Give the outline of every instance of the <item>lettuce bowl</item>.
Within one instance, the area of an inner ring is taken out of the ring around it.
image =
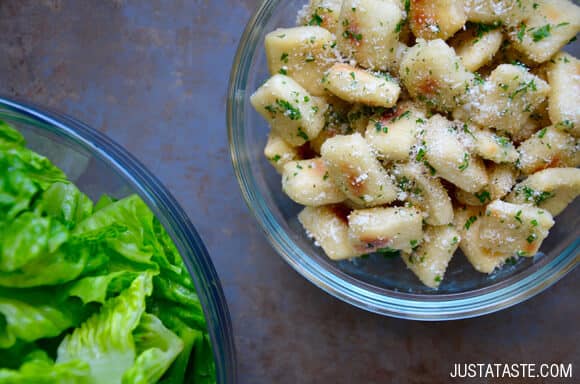
[[[197,292],[205,318],[215,365],[215,375],[218,383],[230,383],[236,381],[236,362],[231,323],[225,299],[217,275],[207,251],[195,229],[185,213],[170,194],[150,172],[122,148],[100,133],[69,117],[31,104],[8,99],[0,98],[0,119],[15,128],[24,136],[28,148],[48,158],[51,162],[64,171],[70,180],[94,202],[104,194],[116,199],[122,199],[131,195],[138,195],[149,208],[170,237],[181,256]],[[186,375],[186,383],[193,379]],[[183,270],[185,280],[188,272]]]

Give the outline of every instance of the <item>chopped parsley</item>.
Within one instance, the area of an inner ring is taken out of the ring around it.
[[[392,118],[392,122],[395,122],[400,120],[404,118],[408,118],[411,114],[411,111],[407,111],[409,110],[405,111],[405,112],[398,116],[393,119]]]
[[[325,181],[329,178],[329,174],[328,171],[326,171],[323,177],[324,182]]]
[[[534,242],[537,238],[537,235],[535,233],[531,233],[526,239],[526,241],[530,244]]]
[[[283,53],[281,56],[280,60],[285,63],[288,63],[288,55],[289,57],[288,53]]]
[[[436,169],[426,160],[423,162],[425,166],[429,169],[430,175],[433,176],[436,174]]]
[[[525,64],[518,60],[512,60],[511,64],[517,66],[519,66],[525,69],[529,69],[528,68]]]
[[[520,22],[519,29],[517,35],[517,39],[521,42],[523,42],[523,39],[525,35],[526,29],[526,24],[522,22],[521,24]]]
[[[281,158],[282,157],[278,154],[277,154],[270,159],[274,162],[278,162]]]
[[[485,34],[500,27],[501,27],[502,23],[498,21],[497,21],[492,24],[488,24],[476,23],[475,26],[475,34],[476,38],[474,42],[474,44],[475,44],[480,41],[480,40],[483,36]]]
[[[469,164],[470,156],[468,153],[464,153],[463,161],[462,162],[458,167],[459,170],[463,172],[464,171],[469,167]]]
[[[438,276],[435,276],[434,281],[438,283],[442,281],[442,279],[440,275],[436,275]]]
[[[548,199],[554,197],[554,193],[546,191],[541,191],[534,199],[534,200],[538,205]]]
[[[467,123],[464,123],[462,127],[462,130],[463,132],[468,134],[474,138],[475,138],[474,134],[473,133],[469,127]]]
[[[395,33],[400,33],[404,24],[406,23],[406,19],[401,19],[397,24],[395,28]]]
[[[299,127],[298,130],[297,136],[302,138],[306,141],[310,140],[309,139],[308,135],[303,131],[301,127]]]
[[[476,216],[472,216],[468,218],[464,226],[464,227],[468,231],[471,226],[477,219],[477,217]]]
[[[280,99],[276,99],[276,103],[278,107],[278,112],[282,112],[282,113],[290,118],[290,120],[300,120],[302,117],[300,110],[295,107],[289,102],[285,100]]]
[[[416,240],[410,240],[410,245],[412,249],[414,249],[418,247],[418,241]]]
[[[508,96],[510,100],[512,99],[520,93],[525,93],[529,88],[533,91],[537,91],[537,87],[534,79],[533,79],[526,83],[520,83],[519,87],[512,93]]]
[[[522,223],[521,214],[522,214],[522,210],[518,210],[515,216],[513,217],[520,223]]]
[[[535,227],[539,225],[538,221],[535,219],[533,219],[530,221],[531,225]]]
[[[416,156],[416,160],[418,161],[422,161],[426,153],[424,148],[419,148],[419,149]]]
[[[542,129],[538,132],[538,138],[543,138],[545,136],[547,129],[547,127],[546,127]]]
[[[272,105],[267,105],[263,108],[270,113],[271,117],[275,117],[275,116],[277,112],[276,108]]]
[[[479,193],[476,192],[475,195],[481,203],[485,203],[486,199],[487,200],[491,201],[491,197],[490,192],[489,192],[485,190]]]
[[[393,258],[397,256],[399,256],[399,251],[395,249],[388,247],[384,248],[381,248],[376,251],[378,253],[382,254],[383,257],[388,258]]]
[[[280,67],[279,73],[283,75],[287,75],[288,74],[287,69],[286,67],[282,67],[281,69]]]
[[[537,29],[532,32],[532,37],[534,42],[538,42],[550,36],[551,34],[551,24],[547,24]]]
[[[509,257],[511,258],[506,259],[505,263],[509,265],[515,265],[517,262],[517,258],[513,257]]]
[[[398,184],[399,188],[404,191],[408,191],[410,188],[410,181],[407,177],[403,176],[399,181]]]
[[[523,186],[520,191],[523,192],[526,201],[531,202],[533,201],[537,206],[546,200],[554,196],[554,192],[542,191],[537,191],[528,186]]]
[[[363,36],[359,33],[354,33],[349,30],[345,30],[342,35],[345,39],[353,39],[357,41],[361,41]]]
[[[507,147],[510,143],[510,141],[508,138],[501,136],[494,135],[494,138],[497,143],[501,146],[503,147]]]
[[[316,25],[320,27],[323,22],[323,18],[316,12],[311,16],[311,18],[308,23],[308,25],[312,26]]]

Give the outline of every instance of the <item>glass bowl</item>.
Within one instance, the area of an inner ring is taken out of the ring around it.
[[[148,170],[121,147],[97,131],[67,116],[27,103],[0,98],[0,118],[16,127],[26,138],[28,147],[47,157],[64,171],[77,186],[94,200],[105,193],[119,199],[135,192],[147,203],[173,240],[190,272],[204,311],[211,340],[216,368],[217,379],[219,383],[233,383],[236,379],[236,362],[232,328],[227,306],[218,277],[206,249],[191,222],[172,196]]]
[[[249,97],[269,76],[263,44],[265,35],[276,28],[294,26],[297,12],[308,0],[265,0],[250,21],[241,39],[231,75],[228,102],[228,131],[233,164],[244,198],[275,249],[292,267],[307,279],[328,293],[355,306],[381,314],[401,318],[423,320],[444,320],[474,317],[503,309],[521,302],[539,293],[556,282],[577,265],[580,252],[580,198],[558,216],[549,236],[542,246],[540,253],[533,258],[522,258],[514,265],[510,265],[490,275],[477,273],[458,251],[449,265],[444,281],[437,291],[424,287],[406,267],[400,258],[386,259],[378,255],[348,261],[332,262],[306,236],[296,217],[302,208],[284,195],[281,188],[281,178],[262,155],[269,129],[265,121],[250,105]]]

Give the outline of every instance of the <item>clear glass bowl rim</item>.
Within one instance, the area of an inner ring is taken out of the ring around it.
[[[207,250],[195,228],[181,207],[165,187],[137,160],[123,148],[105,135],[95,130],[83,123],[68,116],[31,103],[7,97],[0,97],[0,117],[9,117],[45,130],[74,143],[105,163],[123,179],[147,203],[173,240],[190,272],[205,314],[212,345],[218,383],[235,383],[237,379],[236,353],[230,316],[219,279]]]
[[[252,57],[261,41],[260,36],[261,28],[284,0],[265,0],[250,19],[241,38],[234,60],[229,83],[227,111],[227,124],[229,144],[233,167],[246,203],[262,228],[268,240],[280,256],[294,269],[312,283],[333,296],[357,307],[379,314],[404,319],[430,321],[461,319],[479,316],[495,312],[512,306],[524,301],[540,293],[558,281],[578,265],[580,254],[580,238],[576,239],[561,253],[540,268],[534,265],[517,275],[485,288],[460,293],[439,295],[422,295],[384,290],[361,282],[343,273],[335,274],[322,268],[297,247],[269,210],[258,188],[250,168],[244,140],[245,135],[244,104],[253,89],[247,90],[247,74],[251,67]]]

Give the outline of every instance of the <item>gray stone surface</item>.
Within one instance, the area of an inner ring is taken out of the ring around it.
[[[580,284],[576,271],[545,293],[514,308],[481,318],[443,323],[422,323],[385,318],[355,309],[331,297],[305,281],[278,257],[265,239],[242,200],[229,159],[225,122],[226,91],[232,59],[244,25],[259,2],[252,0],[4,0],[0,2],[0,92],[59,109],[110,135],[138,158],[164,182],[186,210],[205,241],[220,276],[232,315],[239,360],[240,383],[446,383],[452,362],[576,362],[575,376],[580,375],[580,341],[578,295]]]

